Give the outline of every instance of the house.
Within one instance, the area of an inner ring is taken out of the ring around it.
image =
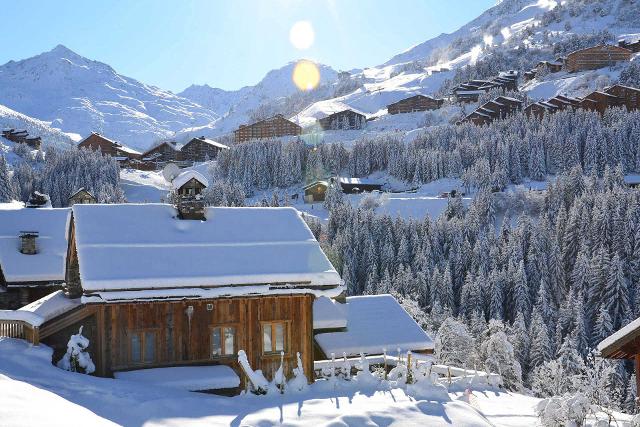
[[[234,131],[234,137],[236,142],[242,142],[257,139],[263,139],[280,137],[285,136],[293,136],[300,135],[302,129],[298,124],[286,119],[280,114],[267,119],[265,119],[249,125],[241,125],[238,129]]]
[[[486,93],[495,88],[500,88],[506,91],[518,91],[518,72],[511,70],[504,72],[500,72],[499,75],[491,80],[471,80],[454,87],[452,91],[453,94],[459,102],[477,102],[481,94]]]
[[[183,219],[175,206],[163,204],[78,204],[73,206],[68,245],[65,293],[53,294],[9,317],[21,319],[35,341],[44,342],[54,350],[53,360],[58,360],[64,354],[69,337],[83,327],[83,334],[92,342],[89,351],[99,376],[121,376],[123,372],[132,371],[129,378],[150,372],[142,370],[180,367],[221,366],[244,381],[238,362],[238,351],[244,350],[253,369],[259,369],[270,380],[280,365],[283,352],[285,374],[290,377],[299,352],[306,374],[311,377],[313,370],[313,301],[319,297],[336,297],[343,292],[342,282],[299,213],[294,208],[206,208],[201,221]]]
[[[631,52],[636,53],[640,52],[640,38],[636,38],[638,39],[625,40],[621,40],[618,42],[618,46],[633,51]]]
[[[382,184],[373,180],[364,178],[360,178],[339,177],[337,180],[341,187],[343,193],[350,194],[355,194],[363,192],[380,191],[382,188]]]
[[[596,349],[602,358],[611,359],[625,359],[634,361],[636,381],[636,385],[640,390],[640,317],[625,326],[602,341],[598,344]]]
[[[215,159],[220,151],[229,149],[229,147],[218,142],[208,139],[203,136],[199,137],[193,138],[180,149],[180,154],[181,160],[193,162],[202,162]]]
[[[170,162],[176,162],[181,160],[180,147],[175,141],[166,141],[155,145],[142,154],[142,160],[146,162],[150,162],[154,163],[158,166]]]
[[[565,62],[565,67],[569,72],[573,72],[596,69],[614,65],[615,63],[623,61],[630,61],[632,53],[632,51],[623,47],[603,44],[575,51],[567,55]]]
[[[546,101],[548,102],[546,103],[556,106],[558,110],[562,110],[571,107],[575,108],[579,106],[580,99],[569,97],[562,95],[558,95]]]
[[[33,149],[37,150],[41,149],[42,140],[40,136],[36,137],[29,137],[27,130],[17,130],[10,128],[2,131],[2,136],[6,139],[16,143],[23,143],[27,145]]]
[[[487,102],[479,107],[473,112],[458,123],[470,122],[477,125],[484,125],[489,123],[496,119],[504,118],[522,109],[522,101],[511,97],[499,96],[492,100]]]
[[[25,305],[61,288],[65,278],[65,268],[71,211],[67,208],[60,209],[44,208],[0,209],[0,309],[14,309]]]
[[[324,130],[340,130],[363,129],[366,125],[366,117],[364,113],[350,109],[340,111],[330,114],[317,120],[320,127]]]
[[[69,206],[73,206],[75,204],[90,204],[97,203],[97,199],[93,194],[83,187],[81,187],[69,197],[68,202],[69,200]]]
[[[78,144],[78,148],[84,148],[96,151],[100,151],[103,155],[107,155],[115,158],[121,163],[133,160],[139,160],[142,155],[138,151],[111,140],[96,132],[92,132],[90,135]]]
[[[444,100],[420,94],[418,94],[413,96],[406,98],[391,104],[387,105],[387,110],[389,114],[398,114],[439,109],[443,105]]]
[[[594,91],[581,99],[578,105],[579,108],[598,112],[602,114],[607,109],[613,107],[618,107],[623,106],[623,98],[601,91]]]
[[[330,359],[334,355],[339,358],[346,354],[347,357],[360,355],[362,353],[368,355],[397,354],[398,348],[403,354],[410,350],[414,353],[431,354],[434,349],[434,342],[391,295],[347,296],[344,304],[324,298],[316,298],[313,305],[316,360]]]
[[[640,109],[640,88],[636,88],[618,84],[612,86],[605,89],[604,92],[610,95],[612,95],[622,100],[621,102],[627,109],[631,111]]]
[[[554,61],[539,61],[535,68],[538,73],[541,70],[545,70],[549,72],[550,73],[556,73],[562,71],[563,65],[563,61],[561,58]]]
[[[311,203],[324,201],[329,184],[328,182],[323,180],[318,180],[320,181],[315,181],[303,187],[304,193],[304,199],[306,203]]]
[[[542,101],[538,101],[540,102],[533,103],[528,106],[524,109],[524,113],[528,116],[534,116],[541,119],[544,115],[553,113],[557,111],[558,107],[552,104]]]

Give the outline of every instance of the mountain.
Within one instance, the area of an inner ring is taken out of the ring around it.
[[[64,131],[86,135],[92,131],[98,131],[133,148],[145,149],[155,140],[168,137],[185,128],[209,124],[218,118],[216,114],[192,101],[119,74],[107,64],[85,58],[59,44],[52,50],[24,60],[8,62],[0,67],[0,103],[29,116],[50,122],[55,127]]]

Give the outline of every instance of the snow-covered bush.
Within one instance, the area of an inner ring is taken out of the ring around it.
[[[58,361],[57,366],[62,369],[73,372],[82,372],[89,374],[95,372],[95,366],[87,350],[90,342],[87,338],[82,335],[83,326],[80,326],[78,334],[72,335],[67,345],[67,350],[64,356]]]
[[[506,335],[503,323],[500,321],[492,319],[489,323],[486,340],[480,345],[480,354],[481,360],[484,364],[484,368],[487,373],[496,373],[500,375],[504,386],[509,390],[519,391],[523,388],[522,381],[522,372],[521,367],[515,356],[513,347]]]
[[[587,416],[592,409],[591,405],[586,397],[580,393],[558,397],[554,397],[542,400],[536,405],[536,412],[539,417],[541,425],[545,427],[573,427],[582,426]]]
[[[437,334],[435,342],[435,356],[439,363],[460,367],[467,367],[474,356],[475,341],[465,324],[452,318],[447,318],[440,327]]]
[[[387,203],[388,197],[387,193],[383,193],[371,192],[373,193],[368,193],[363,196],[359,203],[359,207],[366,210],[374,210]]]

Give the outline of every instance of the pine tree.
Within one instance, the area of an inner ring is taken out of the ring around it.
[[[14,184],[9,172],[8,165],[3,155],[0,155],[0,203],[4,203],[9,202],[16,199],[16,195],[17,196]]]
[[[529,333],[531,340],[531,344],[529,354],[529,364],[530,368],[534,368],[551,359],[552,353],[550,337],[548,327],[544,322],[540,313],[534,310],[532,317]]]

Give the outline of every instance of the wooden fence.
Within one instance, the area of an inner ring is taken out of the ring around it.
[[[39,326],[34,326],[24,321],[18,320],[0,320],[0,337],[5,337],[23,339],[34,345],[39,345]]]

